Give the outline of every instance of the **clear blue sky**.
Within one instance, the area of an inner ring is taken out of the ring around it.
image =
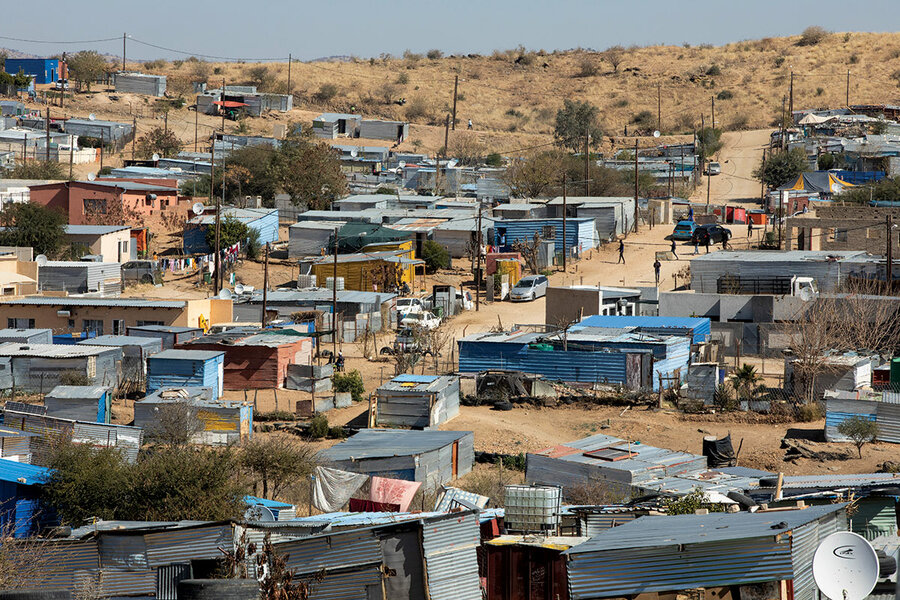
[[[820,25],[834,31],[900,31],[898,0],[868,0],[856,3],[836,0],[719,0],[715,2],[703,0],[498,0],[431,2],[401,0],[374,2],[359,0],[328,1],[268,0],[253,2],[230,0],[171,1],[47,0],[43,3],[6,1],[0,14],[0,36],[34,40],[75,41],[119,37],[125,32],[140,40],[198,55],[257,58],[294,56],[303,60],[326,56],[352,54],[364,57],[438,48],[448,53],[486,52],[523,45],[531,49],[605,48],[615,44],[720,44],[745,39],[796,34],[809,25]],[[0,38],[0,46],[40,55],[88,48],[121,55],[121,40],[88,44],[36,44]],[[128,43],[128,56],[135,59],[176,58],[188,55],[154,49],[133,41]]]

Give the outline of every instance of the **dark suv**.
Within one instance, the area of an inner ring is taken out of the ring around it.
[[[161,281],[162,276],[158,262],[151,260],[132,260],[121,265],[122,277],[125,284],[134,283],[154,284]]]
[[[693,232],[691,241],[700,245],[705,245],[708,239],[710,244],[718,243],[730,239],[732,235],[731,231],[717,224],[705,224],[697,227]]]

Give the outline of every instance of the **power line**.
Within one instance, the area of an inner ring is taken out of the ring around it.
[[[248,62],[277,61],[279,62],[288,60],[288,57],[230,57],[204,54],[171,48],[158,45],[132,37],[129,37],[131,41],[147,46],[166,51],[185,55],[227,61],[233,61],[237,62],[244,61]],[[121,38],[115,38],[117,41]]]
[[[98,43],[121,40],[120,37],[90,40],[71,41],[53,40],[36,40],[19,38],[4,36],[0,36],[0,39],[25,43],[52,44],[83,44]]]

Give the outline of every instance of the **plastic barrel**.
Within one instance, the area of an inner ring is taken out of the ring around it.
[[[259,584],[256,580],[246,579],[189,579],[178,582],[177,589],[177,600],[259,600],[260,596]]]

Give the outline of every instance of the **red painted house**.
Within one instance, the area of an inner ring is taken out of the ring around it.
[[[75,225],[90,224],[109,224],[109,220],[118,221],[114,224],[140,225],[145,218],[159,215],[165,211],[178,209],[178,192],[177,183],[174,179],[144,180],[103,179],[92,181],[73,181],[30,186],[30,201],[61,211],[67,215],[69,224]]]

